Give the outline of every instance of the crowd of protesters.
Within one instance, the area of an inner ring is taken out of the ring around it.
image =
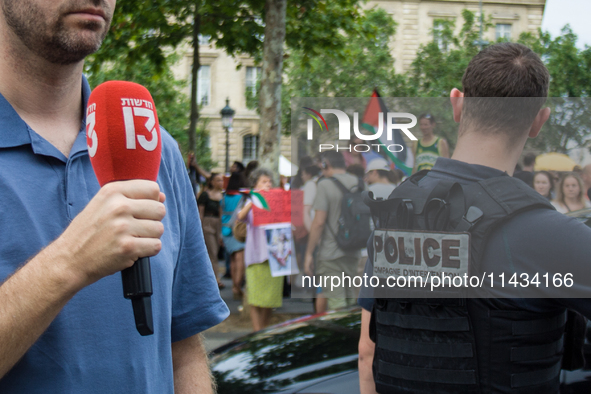
[[[221,174],[211,173],[205,181],[205,187],[201,188],[200,183],[204,180],[198,176],[207,173],[199,168],[193,155],[189,155],[187,166],[190,175],[197,179],[194,188],[203,226],[203,231],[208,252],[216,278],[220,289],[224,288],[218,263],[221,257],[227,261],[224,277],[231,278],[233,296],[235,300],[242,300],[244,296],[244,284],[248,290],[248,303],[254,330],[259,330],[269,325],[272,309],[281,306],[282,302],[284,278],[280,277],[271,277],[265,230],[253,225],[252,201],[248,195],[248,190],[261,191],[269,190],[273,185],[273,175],[268,169],[258,168],[258,161],[250,161],[246,167],[240,162],[234,162],[230,169],[231,173],[224,191],[224,180]],[[246,223],[246,239],[237,239],[234,226],[238,220]]]
[[[189,155],[188,170],[195,189],[207,247],[220,289],[224,286],[220,279],[218,259],[226,258],[226,268],[223,277],[232,279],[232,292],[235,300],[243,300],[245,287],[248,291],[248,302],[253,328],[258,331],[269,324],[273,308],[281,307],[285,284],[303,287],[301,275],[322,276],[343,273],[353,276],[358,273],[367,257],[366,250],[343,251],[336,242],[336,233],[341,214],[342,189],[335,182],[353,192],[363,187],[374,199],[387,199],[392,192],[411,172],[405,173],[388,158],[372,152],[329,151],[314,157],[300,158],[297,174],[290,178],[281,175],[278,186],[285,190],[301,190],[303,194],[302,226],[292,227],[295,255],[300,274],[288,279],[272,276],[269,264],[269,252],[264,229],[253,225],[252,203],[248,190],[263,191],[273,188],[273,173],[267,169],[258,167],[258,161],[251,161],[246,166],[239,162],[233,162],[225,189],[223,176],[200,169],[193,156]],[[570,172],[535,170],[536,155],[526,154],[514,174],[550,201],[559,212],[566,213],[591,207],[588,194],[591,190],[591,165],[576,167]],[[436,123],[434,115],[424,114],[418,118],[422,136],[411,149],[415,158],[412,172],[429,169],[438,157],[449,157],[449,146],[445,139],[436,135]],[[322,312],[354,304],[356,294],[349,294],[344,287],[336,289],[339,294],[331,294],[328,289],[318,286],[311,289],[315,312]],[[237,240],[233,232],[236,221],[246,222],[246,240]],[[350,143],[361,143],[353,138]]]
[[[304,157],[300,159],[298,173],[291,178],[281,177],[279,186],[285,190],[303,190],[303,225],[292,229],[295,251],[295,260],[301,274],[284,281],[284,277],[272,277],[269,265],[269,253],[264,229],[253,225],[252,202],[248,191],[265,191],[273,187],[273,174],[265,168],[258,168],[258,161],[252,161],[246,165],[235,161],[230,169],[230,175],[225,188],[223,175],[215,173],[209,173],[199,168],[193,155],[189,156],[187,165],[190,177],[196,181],[194,186],[208,251],[220,290],[224,287],[221,277],[231,278],[233,299],[246,301],[249,307],[253,328],[258,331],[268,325],[271,317],[272,310],[281,306],[285,282],[302,287],[301,275],[308,273],[316,275],[344,270],[355,276],[365,255],[361,249],[353,253],[341,251],[333,238],[340,215],[342,192],[331,182],[322,181],[333,177],[352,190],[361,185],[373,194],[374,198],[386,198],[406,174],[399,170],[389,161],[376,154],[344,154],[336,152],[329,152],[315,157]],[[314,307],[318,313],[355,303],[356,294],[332,294],[326,298],[327,289],[313,289]],[[233,232],[236,221],[246,222],[246,236],[244,240],[237,240]],[[223,273],[218,262],[225,257],[227,264]],[[311,264],[310,255],[316,262]]]
[[[287,280],[281,277],[272,277],[269,265],[269,253],[264,229],[253,225],[252,203],[248,190],[263,191],[273,187],[273,174],[265,168],[258,168],[258,161],[250,161],[246,166],[238,161],[233,163],[225,189],[222,175],[205,171],[198,166],[194,156],[190,154],[187,165],[198,203],[208,250],[220,289],[224,287],[220,277],[232,278],[232,292],[235,300],[247,300],[254,330],[258,330],[268,326],[273,308],[281,307],[285,283],[302,286],[301,275],[330,275],[344,272],[355,276],[363,266],[367,255],[366,250],[343,251],[337,243],[335,237],[340,216],[343,193],[335,184],[335,180],[351,191],[366,189],[375,198],[386,199],[398,184],[411,173],[410,168],[406,174],[389,159],[373,151],[359,152],[354,150],[341,152],[329,151],[314,157],[304,157],[300,159],[297,174],[290,178],[281,175],[278,186],[285,190],[303,190],[303,225],[292,228],[295,251],[295,260],[301,274]],[[441,157],[449,157],[448,142],[435,134],[436,123],[433,115],[423,114],[418,118],[423,137],[411,149],[416,159],[413,171],[430,168],[430,163]],[[354,304],[357,295],[345,289],[337,289],[338,294],[331,294],[326,288],[307,289],[313,292],[314,308],[318,313]],[[246,240],[238,240],[233,232],[236,221],[246,222]],[[217,260],[226,258],[226,268],[224,273],[220,272]],[[355,136],[350,142],[355,145],[363,142]],[[248,296],[243,299],[245,288]]]
[[[374,152],[341,152],[329,151],[315,157],[304,157],[300,159],[298,174],[292,178],[291,186],[292,190],[299,189],[303,191],[303,228],[295,228],[294,235],[296,254],[299,271],[308,276],[326,276],[344,272],[351,275],[356,275],[360,266],[360,261],[365,261],[366,255],[363,250],[343,251],[336,242],[335,235],[341,215],[342,190],[336,183],[353,192],[359,189],[366,189],[373,194],[373,198],[387,198],[405,175],[402,171],[395,169],[393,164]],[[313,291],[315,312],[322,312],[354,304],[356,295],[343,288],[336,289],[336,293],[315,285]],[[350,143],[360,143],[354,137]],[[295,284],[302,285],[296,278]]]
[[[557,211],[564,214],[577,211],[591,207],[590,197],[591,193],[591,163],[582,168],[574,165],[572,171],[557,171],[535,170],[536,154],[530,153],[523,156],[523,166],[518,166],[513,176],[520,179],[550,201]]]

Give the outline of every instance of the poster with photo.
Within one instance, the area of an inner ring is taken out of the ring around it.
[[[294,246],[292,238],[292,234],[291,223],[280,223],[266,226],[265,227],[266,235],[269,257],[269,261],[272,277],[285,276],[299,273],[295,259]]]

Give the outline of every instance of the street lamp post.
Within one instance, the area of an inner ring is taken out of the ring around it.
[[[484,21],[483,8],[483,0],[480,0],[479,2],[480,20],[480,24],[479,39],[474,42],[474,44],[478,46],[480,51],[484,48],[484,46],[488,45],[490,43],[487,41],[483,40],[483,25]]]
[[[480,46],[480,50],[482,50],[483,40],[483,19],[484,21],[483,12],[483,7],[482,0],[480,0],[479,4],[480,18],[480,27],[479,36]]]
[[[228,173],[229,171],[229,131],[232,126],[233,122],[233,117],[235,112],[229,105],[229,100],[227,97],[226,102],[226,106],[221,110],[222,126],[224,127],[226,135],[226,145],[225,168],[225,172]]]

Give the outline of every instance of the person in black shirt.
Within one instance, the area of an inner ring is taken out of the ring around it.
[[[203,226],[203,232],[206,245],[216,278],[220,289],[224,287],[218,276],[218,252],[223,242],[221,234],[221,220],[222,210],[221,205],[223,185],[223,178],[221,174],[213,173],[208,180],[206,187],[199,196],[197,201],[200,215]]]

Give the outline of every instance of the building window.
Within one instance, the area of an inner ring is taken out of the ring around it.
[[[440,52],[447,52],[448,48],[448,38],[446,34],[446,24],[444,20],[436,19],[433,23],[433,39],[439,48]]]
[[[243,137],[243,163],[246,164],[249,162],[258,158],[259,135],[248,134]]]
[[[256,99],[258,82],[259,82],[261,74],[261,67],[246,67],[245,90],[246,94],[246,98],[247,108],[252,109],[257,108],[257,101]]]
[[[511,38],[511,29],[512,25],[510,24],[496,24],[496,40],[502,39],[506,40],[510,40]]]
[[[200,45],[209,45],[211,37],[208,35],[203,35],[199,34],[199,38],[198,40]]]
[[[210,65],[201,65],[198,72],[197,101],[198,105],[206,106],[210,104],[211,98],[211,90]]]

